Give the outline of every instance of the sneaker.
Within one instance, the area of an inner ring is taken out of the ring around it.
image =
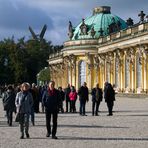
[[[59,139],[55,136],[52,136],[52,139]]]

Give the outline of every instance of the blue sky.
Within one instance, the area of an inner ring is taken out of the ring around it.
[[[104,6],[111,6],[111,12],[125,20],[126,20],[130,17],[133,18],[135,23],[139,21],[138,14],[142,9],[148,16],[148,0],[0,0],[0,40],[10,37],[14,35],[15,39],[25,36],[27,39],[32,37],[28,29],[29,24],[38,35],[44,24],[47,24],[48,28],[45,37],[48,40],[52,41],[53,44],[63,44],[64,41],[68,40],[67,32],[68,30],[68,23],[71,19],[73,26],[77,26],[81,20],[81,19],[92,15],[92,10],[94,7],[106,5]]]

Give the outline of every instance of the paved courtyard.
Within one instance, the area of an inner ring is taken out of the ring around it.
[[[13,127],[8,127],[6,123],[6,118],[4,117],[5,113],[2,106],[1,99],[0,100],[0,148],[49,148],[47,147],[54,148],[113,148],[148,148],[148,99],[116,98],[114,109],[114,116],[107,116],[107,110],[105,102],[103,101],[100,106],[100,113],[99,111],[100,116],[91,116],[91,101],[87,104],[86,108],[88,116],[79,116],[79,114],[73,114],[69,113],[59,114],[58,121],[59,126],[57,132],[58,140],[54,140],[46,137],[45,116],[44,114],[40,113],[36,115],[36,122],[34,127],[30,125],[30,139],[25,139],[19,140],[20,135],[18,123],[13,123]]]

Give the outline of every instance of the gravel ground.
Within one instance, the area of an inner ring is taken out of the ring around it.
[[[46,137],[45,116],[43,113],[36,114],[36,119],[35,126],[30,125],[30,139],[19,139],[20,135],[19,129],[19,125],[14,122],[12,127],[7,126],[5,114],[3,110],[2,104],[0,99],[0,148],[48,148],[46,147],[55,148],[109,148],[107,147],[114,148],[148,148],[148,99],[116,98],[114,109],[114,116],[107,116],[107,108],[105,102],[101,102],[99,116],[91,116],[91,101],[87,102],[86,110],[88,116],[79,116],[79,114],[66,113],[62,114],[60,112],[58,119],[58,128],[57,132],[58,140],[54,140]],[[78,103],[77,108],[78,110]]]

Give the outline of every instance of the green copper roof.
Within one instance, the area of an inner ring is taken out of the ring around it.
[[[87,31],[87,35],[83,35],[82,36],[80,27],[82,24],[82,22],[75,28],[74,29],[72,40],[83,39],[85,39],[92,38],[91,32],[92,28],[94,28],[95,34],[93,38],[98,38],[99,38],[100,34],[99,30],[102,28],[103,32],[102,35],[105,36],[109,34],[109,25],[111,25],[113,23],[120,23],[120,30],[127,28],[126,22],[117,16],[110,13],[110,8],[109,11],[105,12],[99,10],[99,12],[94,12],[93,15],[85,19],[84,22],[86,25],[88,30]],[[99,7],[100,9],[105,8],[103,7]]]

